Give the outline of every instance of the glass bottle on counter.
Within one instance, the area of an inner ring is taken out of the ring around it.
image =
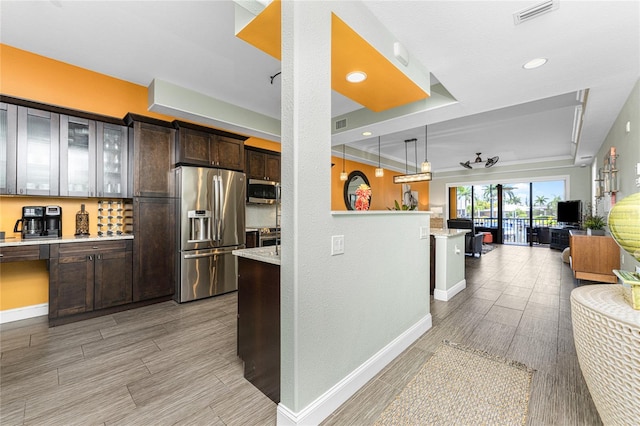
[[[85,209],[85,205],[81,203],[81,209],[76,215],[76,231],[75,236],[89,236],[89,214]]]

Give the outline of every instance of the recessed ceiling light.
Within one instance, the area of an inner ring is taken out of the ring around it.
[[[362,132],[362,135],[365,136],[371,136],[372,134],[373,133],[369,131],[366,131]]]
[[[534,69],[539,67],[543,65],[547,62],[547,58],[536,58],[529,61],[523,65],[524,70],[525,69]]]
[[[359,83],[367,79],[367,74],[361,71],[354,71],[347,74],[346,78],[348,82],[355,83]]]

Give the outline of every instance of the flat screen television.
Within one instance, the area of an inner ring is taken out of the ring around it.
[[[572,224],[577,224],[581,222],[581,215],[582,209],[581,204],[581,200],[570,200],[568,201],[562,201],[558,202],[557,209],[557,220],[559,223]]]

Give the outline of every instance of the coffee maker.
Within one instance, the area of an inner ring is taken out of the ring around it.
[[[41,238],[44,230],[44,217],[45,207],[41,206],[23,206],[22,211],[22,218],[16,221],[14,228],[14,232],[21,232],[22,239],[37,238]],[[21,225],[21,229],[17,229],[19,224]]]
[[[43,237],[58,238],[62,236],[62,210],[60,206],[46,206],[44,216],[44,226]]]

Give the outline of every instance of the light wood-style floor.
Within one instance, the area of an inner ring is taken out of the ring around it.
[[[45,319],[40,318],[0,325],[0,425],[45,425],[98,424],[113,425],[275,425],[276,405],[242,378],[242,366],[236,355],[236,294],[179,305],[169,302],[49,329]],[[500,246],[478,259],[467,258],[467,289],[448,302],[432,301],[433,328],[429,331],[325,421],[327,425],[370,425],[416,373],[443,339],[465,344],[522,362],[535,369],[528,419],[530,425],[594,425],[601,424],[579,369],[573,344],[568,296],[574,285],[569,268],[561,262],[559,251],[535,247]]]

